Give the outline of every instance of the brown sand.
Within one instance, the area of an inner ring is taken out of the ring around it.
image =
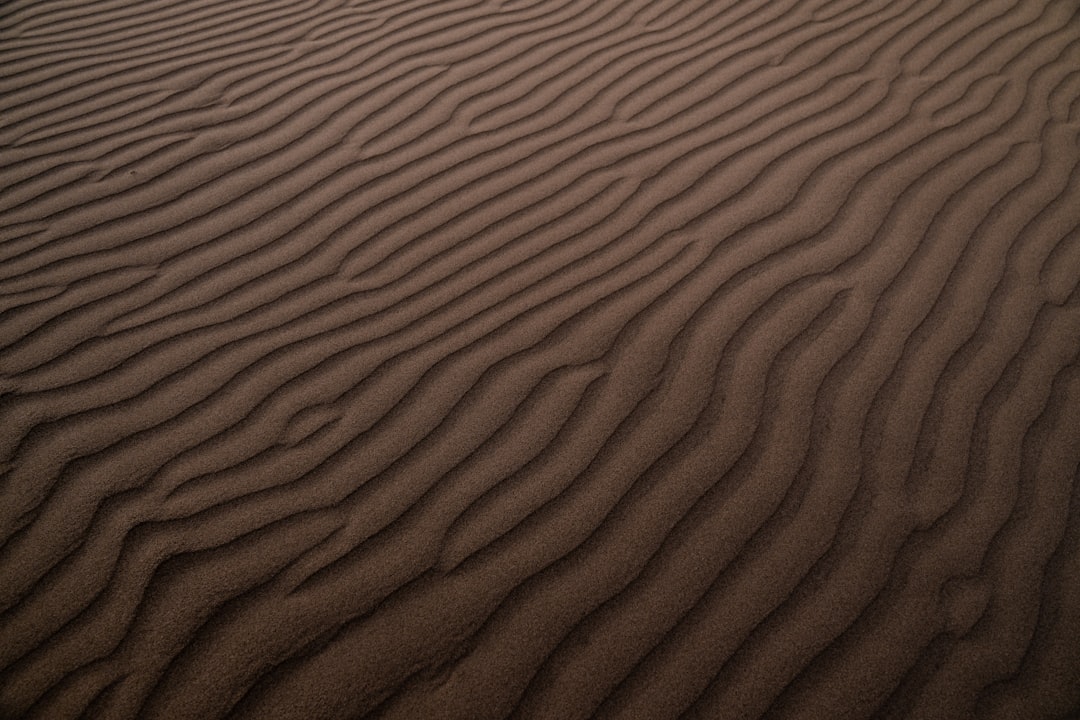
[[[1080,715],[1080,2],[1056,0],[8,0],[0,6],[0,710],[3,718],[675,718],[1066,718]]]

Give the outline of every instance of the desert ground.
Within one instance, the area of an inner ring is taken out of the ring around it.
[[[1080,714],[1080,0],[7,0],[0,5],[0,718],[140,720],[852,719],[1065,720]]]

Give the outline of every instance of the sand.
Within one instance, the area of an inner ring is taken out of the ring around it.
[[[803,718],[1048,719],[1080,718],[1080,3],[1066,0],[6,0],[0,17],[0,718],[188,719]]]

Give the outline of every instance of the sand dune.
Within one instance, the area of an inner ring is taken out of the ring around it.
[[[1080,718],[1080,4],[1067,0],[8,0],[0,8],[0,710],[2,718],[889,718]]]

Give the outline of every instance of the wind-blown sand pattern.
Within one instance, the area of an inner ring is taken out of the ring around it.
[[[0,710],[3,718],[941,718],[1078,718],[1080,704],[1080,3],[1070,0],[9,0],[0,7]]]

